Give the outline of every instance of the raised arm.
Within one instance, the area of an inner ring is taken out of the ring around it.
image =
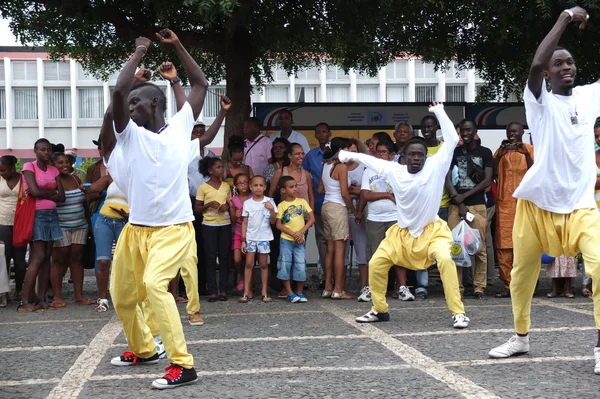
[[[338,159],[342,162],[354,161],[360,164],[373,170],[378,174],[383,176],[387,176],[390,171],[394,169],[401,168],[401,165],[393,162],[382,160],[366,154],[349,152],[341,150],[338,155]]]
[[[198,118],[203,107],[206,95],[208,85],[208,81],[198,65],[181,43],[176,35],[169,29],[165,29],[156,34],[159,41],[164,44],[173,47],[182,64],[191,85],[191,91],[187,98],[188,102],[192,108],[194,120]]]
[[[222,95],[220,101],[221,108],[217,116],[211,125],[208,129],[200,139],[200,147],[204,147],[210,144],[214,139],[218,133],[224,119],[231,106],[231,100],[227,97]]]
[[[185,93],[182,86],[175,67],[171,62],[167,61],[162,63],[158,70],[161,77],[169,82],[173,90],[175,96],[177,112],[182,108],[186,101]]]
[[[575,7],[561,12],[554,26],[539,45],[533,59],[528,78],[528,88],[533,93],[536,98],[540,98],[542,87],[542,83],[544,79],[544,72],[547,68],[549,63],[563,33],[570,22],[580,22],[579,29],[585,29],[589,16],[583,8],[579,7]]]
[[[130,120],[130,113],[128,99],[134,80],[134,76],[139,65],[142,59],[146,53],[151,43],[149,39],[142,37],[138,37],[135,42],[136,49],[119,74],[113,95],[112,110],[114,121],[114,125],[118,133],[122,132],[126,127]]]
[[[439,122],[442,133],[444,143],[442,145],[441,149],[447,153],[450,158],[451,158],[454,151],[459,142],[459,137],[456,133],[456,129],[453,123],[445,112],[443,104],[438,102],[433,102],[430,107],[429,111],[435,114]]]

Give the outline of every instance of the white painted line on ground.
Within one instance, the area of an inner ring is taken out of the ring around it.
[[[198,371],[198,376],[205,377],[212,376],[235,375],[264,374],[268,374],[306,372],[333,372],[356,371],[402,370],[411,368],[404,364],[372,366],[347,367],[333,366],[329,367],[325,366],[321,367],[317,366],[283,367],[244,369],[221,370],[213,371]],[[128,375],[98,375],[90,377],[90,381],[118,380],[135,379],[156,379],[156,374],[132,374]]]
[[[35,324],[58,323],[66,323],[93,322],[97,322],[106,323],[107,319],[101,319],[96,318],[92,319],[79,319],[57,320],[44,320],[24,321],[2,322],[0,322],[0,325],[12,325],[31,324]]]
[[[571,307],[571,304],[567,304],[563,303],[555,302],[548,300],[538,299],[534,299],[532,303],[541,306],[546,306],[555,308],[581,314],[589,315],[593,316],[594,314],[592,310],[588,310],[576,308]]]
[[[114,315],[92,340],[76,360],[69,370],[63,376],[56,387],[50,393],[47,398],[54,399],[77,398],[86,383],[90,378],[112,343],[122,330],[118,317]]]
[[[445,335],[468,334],[504,333],[514,333],[514,329],[463,329],[461,330],[426,331],[390,334],[393,337],[401,337],[424,336]],[[596,330],[596,327],[589,327],[564,327],[542,328],[532,328],[529,332],[554,332],[577,331],[583,331]]]
[[[444,383],[449,387],[469,399],[482,398],[491,399],[500,397],[478,385],[472,381],[445,367],[440,363],[425,355],[414,348],[405,344],[397,339],[370,324],[361,324],[355,322],[355,316],[332,304],[321,304],[322,307],[348,324],[356,328],[376,342],[381,344],[412,367],[419,370]]]
[[[445,304],[438,306],[412,306],[408,305],[408,307],[395,307],[393,302],[389,308],[388,312],[403,312],[410,311],[433,310],[448,310],[448,308]],[[511,304],[481,305],[468,305],[468,301],[466,306],[467,314],[469,309],[484,308],[492,308],[507,307],[511,307]],[[349,312],[361,312],[365,313],[370,309],[371,305],[369,302],[365,307],[349,309],[343,309],[344,311]],[[413,302],[409,302],[412,304]]]
[[[46,346],[24,347],[12,347],[0,348],[0,352],[14,352],[32,351],[55,350],[62,350],[77,349],[81,349],[87,347],[84,345],[61,345],[57,346]]]
[[[530,357],[526,356],[515,357],[504,359],[484,359],[478,360],[456,361],[442,362],[443,366],[450,367],[477,366],[484,365],[496,365],[520,363],[534,363],[557,362],[586,361],[593,360],[594,356],[574,356],[566,357],[562,356],[542,357]]]
[[[362,335],[324,335],[322,336],[293,336],[271,337],[257,337],[241,338],[219,339],[193,340],[187,341],[187,345],[202,345],[217,344],[232,343],[255,342],[267,342],[290,341],[317,340],[330,340],[335,339],[339,340],[348,339],[369,339],[369,337]],[[127,345],[119,343],[120,344],[113,344],[112,347],[124,347]]]
[[[0,387],[6,387],[26,385],[54,384],[57,383],[61,380],[57,378],[50,378],[48,379],[36,379],[14,380],[3,380],[5,381],[0,380]]]
[[[251,312],[229,313],[201,313],[204,318],[219,318],[228,317],[251,316],[267,316],[290,315],[300,314],[321,313],[325,312],[322,310],[291,310],[289,311],[263,312]],[[180,317],[187,321],[187,314]]]

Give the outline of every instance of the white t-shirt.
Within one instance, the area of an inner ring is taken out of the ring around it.
[[[301,133],[294,130],[293,129],[288,139],[289,143],[297,143],[301,145],[306,155],[310,150],[310,146],[309,146],[307,138]],[[281,137],[281,131],[279,131],[269,136],[269,137],[273,142],[276,138]]]
[[[512,196],[530,201],[542,209],[559,214],[568,214],[578,209],[595,208],[594,191],[596,179],[596,169],[593,127],[596,119],[600,114],[600,83],[574,87],[572,96],[562,96],[547,92],[544,81],[539,99],[538,100],[526,85],[524,99],[527,123],[531,133],[535,150],[535,161]]]
[[[396,199],[396,205],[398,225],[402,228],[407,228],[413,237],[418,237],[427,225],[436,221],[443,190],[445,178],[450,166],[455,147],[458,143],[459,139],[453,124],[443,110],[443,105],[438,105],[429,109],[438,117],[444,138],[444,143],[436,154],[427,159],[422,170],[415,174],[408,173],[407,166],[383,160],[364,154],[340,151],[339,156],[340,161],[344,162],[351,160],[358,162],[371,169],[377,174],[381,175],[391,186]]]
[[[112,155],[106,165],[112,178],[128,199],[130,210],[129,222],[133,224],[149,226],[168,226],[193,221],[194,217],[189,197],[187,176],[189,163],[199,154],[199,139],[190,141],[189,133],[192,129],[195,122],[191,106],[186,102],[180,111],[170,120],[168,125],[158,134],[137,125],[131,120],[122,132],[117,132],[113,125],[117,141],[115,151],[121,151],[126,157]]]
[[[375,222],[389,222],[397,220],[397,213],[396,204],[392,201],[388,199],[382,199],[375,201],[367,202],[367,220]],[[361,184],[361,190],[367,190],[372,192],[381,193],[386,192],[393,193],[392,187],[387,182],[383,176],[378,174],[371,169],[367,168],[364,173]]]
[[[264,204],[269,201],[272,205],[275,213],[277,213],[277,207],[273,199],[265,196],[260,202],[255,201],[252,197],[244,202],[242,214],[243,217],[248,217],[246,236],[246,241],[271,241],[274,239],[271,228],[270,223],[271,212],[265,208]]]

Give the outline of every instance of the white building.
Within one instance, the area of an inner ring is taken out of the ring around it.
[[[18,157],[31,158],[33,143],[39,138],[45,137],[53,143],[63,143],[67,149],[75,149],[80,157],[98,156],[92,141],[97,139],[104,112],[110,101],[112,89],[116,82],[116,74],[110,77],[108,82],[99,81],[88,73],[74,60],[51,62],[44,50],[21,47],[0,47],[0,154],[12,154]],[[288,76],[284,70],[276,69],[273,74],[275,82],[252,94],[252,102],[296,102],[303,87],[305,102],[428,102],[433,100],[460,102],[474,102],[476,95],[477,87],[484,83],[473,70],[457,70],[453,64],[447,72],[435,71],[434,66],[418,60],[397,59],[380,70],[378,76],[371,77],[351,71],[347,74],[335,67],[306,69],[295,76]],[[201,118],[207,125],[211,124],[219,110],[219,99],[209,93]],[[164,88],[168,101],[167,117],[175,113],[173,93],[168,83],[160,80],[156,83]],[[223,144],[222,131],[210,147],[220,153]],[[210,89],[218,93],[225,93],[225,82]]]

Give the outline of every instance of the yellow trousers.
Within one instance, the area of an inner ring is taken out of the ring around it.
[[[369,281],[373,305],[372,309],[378,313],[384,313],[388,311],[388,306],[385,296],[387,289],[389,269],[394,265],[401,265],[412,270],[427,270],[436,259],[443,285],[446,301],[449,308],[453,315],[459,313],[465,313],[459,290],[459,285],[456,270],[456,266],[451,257],[451,247],[453,243],[452,234],[445,221],[438,219],[437,221],[428,225],[417,239],[412,237],[407,229],[401,228],[396,223],[388,229],[385,237],[369,262]]]
[[[181,278],[183,279],[186,289],[186,293],[188,300],[186,307],[186,311],[188,315],[192,315],[200,311],[200,301],[198,287],[197,251],[197,245],[195,240],[191,245],[189,255],[187,256],[182,264],[181,271]],[[156,336],[160,334],[158,327],[155,321],[154,315],[150,306],[147,297],[140,305],[144,316],[144,320],[150,329],[153,336]]]
[[[532,297],[537,283],[541,266],[541,257],[544,252],[551,256],[556,257],[562,255],[573,256],[581,252],[585,261],[585,271],[587,276],[592,278],[592,284],[594,307],[594,315],[596,326],[600,331],[600,214],[596,208],[576,210],[569,214],[558,214],[543,210],[531,202],[524,200],[518,200],[513,231],[514,261],[510,285],[515,328],[516,332],[520,334],[528,334],[530,327],[530,317]]]
[[[159,227],[144,227],[127,224],[120,235],[114,257],[111,278],[111,295],[116,312],[121,322],[130,350],[139,357],[146,358],[153,356],[157,351],[150,328],[146,324],[139,304],[147,297],[151,308],[168,357],[171,362],[186,368],[193,368],[193,356],[188,353],[180,316],[174,299],[168,290],[168,284],[175,276],[187,258],[195,238],[192,222],[173,226]]]

